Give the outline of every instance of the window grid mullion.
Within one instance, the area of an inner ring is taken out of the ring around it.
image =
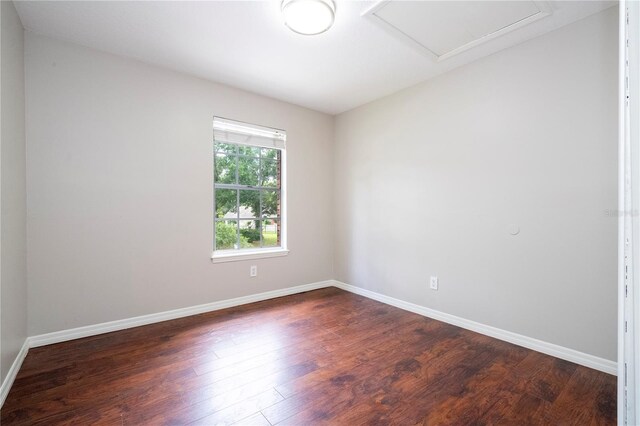
[[[279,188],[275,187],[267,187],[250,185],[232,184],[218,183],[220,184],[215,184],[215,187],[219,189],[231,189],[254,190],[264,190],[279,191]]]
[[[216,173],[217,169],[216,158],[216,143],[214,139],[213,169],[214,173],[213,174],[214,191],[213,192],[213,215],[214,219],[213,234],[213,243],[214,253],[218,249],[217,244],[217,236],[216,229],[217,215],[216,192]]]
[[[259,200],[259,211],[255,214],[260,220],[256,222],[259,227],[260,244],[260,248],[264,248],[262,229],[263,224],[261,220],[262,218],[262,192],[260,189],[258,194]],[[262,178],[262,149],[260,149],[259,154],[258,183],[261,188],[263,183]]]
[[[236,193],[236,211],[237,215],[236,228],[236,249],[241,249],[240,238],[240,211],[239,207],[240,203],[240,192],[237,188]],[[235,145],[235,165],[236,163],[235,172],[235,183],[239,185],[239,145]]]
[[[234,222],[238,220],[235,218],[226,218],[222,217],[224,218],[215,218],[215,221],[218,222],[232,221]],[[262,219],[263,218],[249,217],[241,217],[240,220],[253,220],[253,221]],[[272,220],[279,220],[282,218],[279,216],[268,216],[270,217],[265,217],[265,219]]]
[[[236,241],[237,249],[241,249],[240,240],[240,211],[239,207],[240,197],[240,192],[238,189],[236,192],[236,208],[237,212],[236,229]]]

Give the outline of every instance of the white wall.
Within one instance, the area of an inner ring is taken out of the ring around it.
[[[125,318],[325,280],[332,278],[331,174],[333,123],[331,116],[131,60],[26,33],[28,223],[29,331],[32,335]],[[287,130],[289,242],[290,255],[281,258],[216,264],[210,262],[212,240],[212,117],[216,115]],[[259,265],[259,277],[249,279],[249,264]]]
[[[611,360],[616,360],[616,253],[617,219],[604,213],[617,207],[617,7],[535,39],[498,53],[434,79],[338,116],[335,143],[335,275],[338,280],[485,324],[574,349]],[[429,275],[439,275],[440,290],[429,291]],[[519,225],[521,232],[513,237],[508,231],[511,224]]]
[[[26,231],[25,134],[24,60],[23,53],[24,34],[22,25],[11,1],[1,1],[0,6],[1,23],[0,94],[1,99],[0,114],[0,243],[0,381],[4,380],[27,336],[27,287],[26,264]]]

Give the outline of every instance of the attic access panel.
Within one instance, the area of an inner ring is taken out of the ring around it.
[[[550,15],[552,10],[546,1],[400,1],[382,0],[362,14],[397,37],[438,61],[446,59]]]

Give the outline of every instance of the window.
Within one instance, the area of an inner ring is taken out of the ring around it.
[[[285,131],[214,117],[214,249],[212,259],[221,261],[273,256],[286,254],[285,201],[284,171],[286,135]]]

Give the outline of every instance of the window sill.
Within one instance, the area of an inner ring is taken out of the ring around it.
[[[217,263],[237,261],[258,259],[285,256],[289,254],[289,250],[281,248],[276,249],[260,250],[249,250],[242,252],[233,251],[229,252],[220,252],[216,253],[214,252],[211,258],[212,263]]]

